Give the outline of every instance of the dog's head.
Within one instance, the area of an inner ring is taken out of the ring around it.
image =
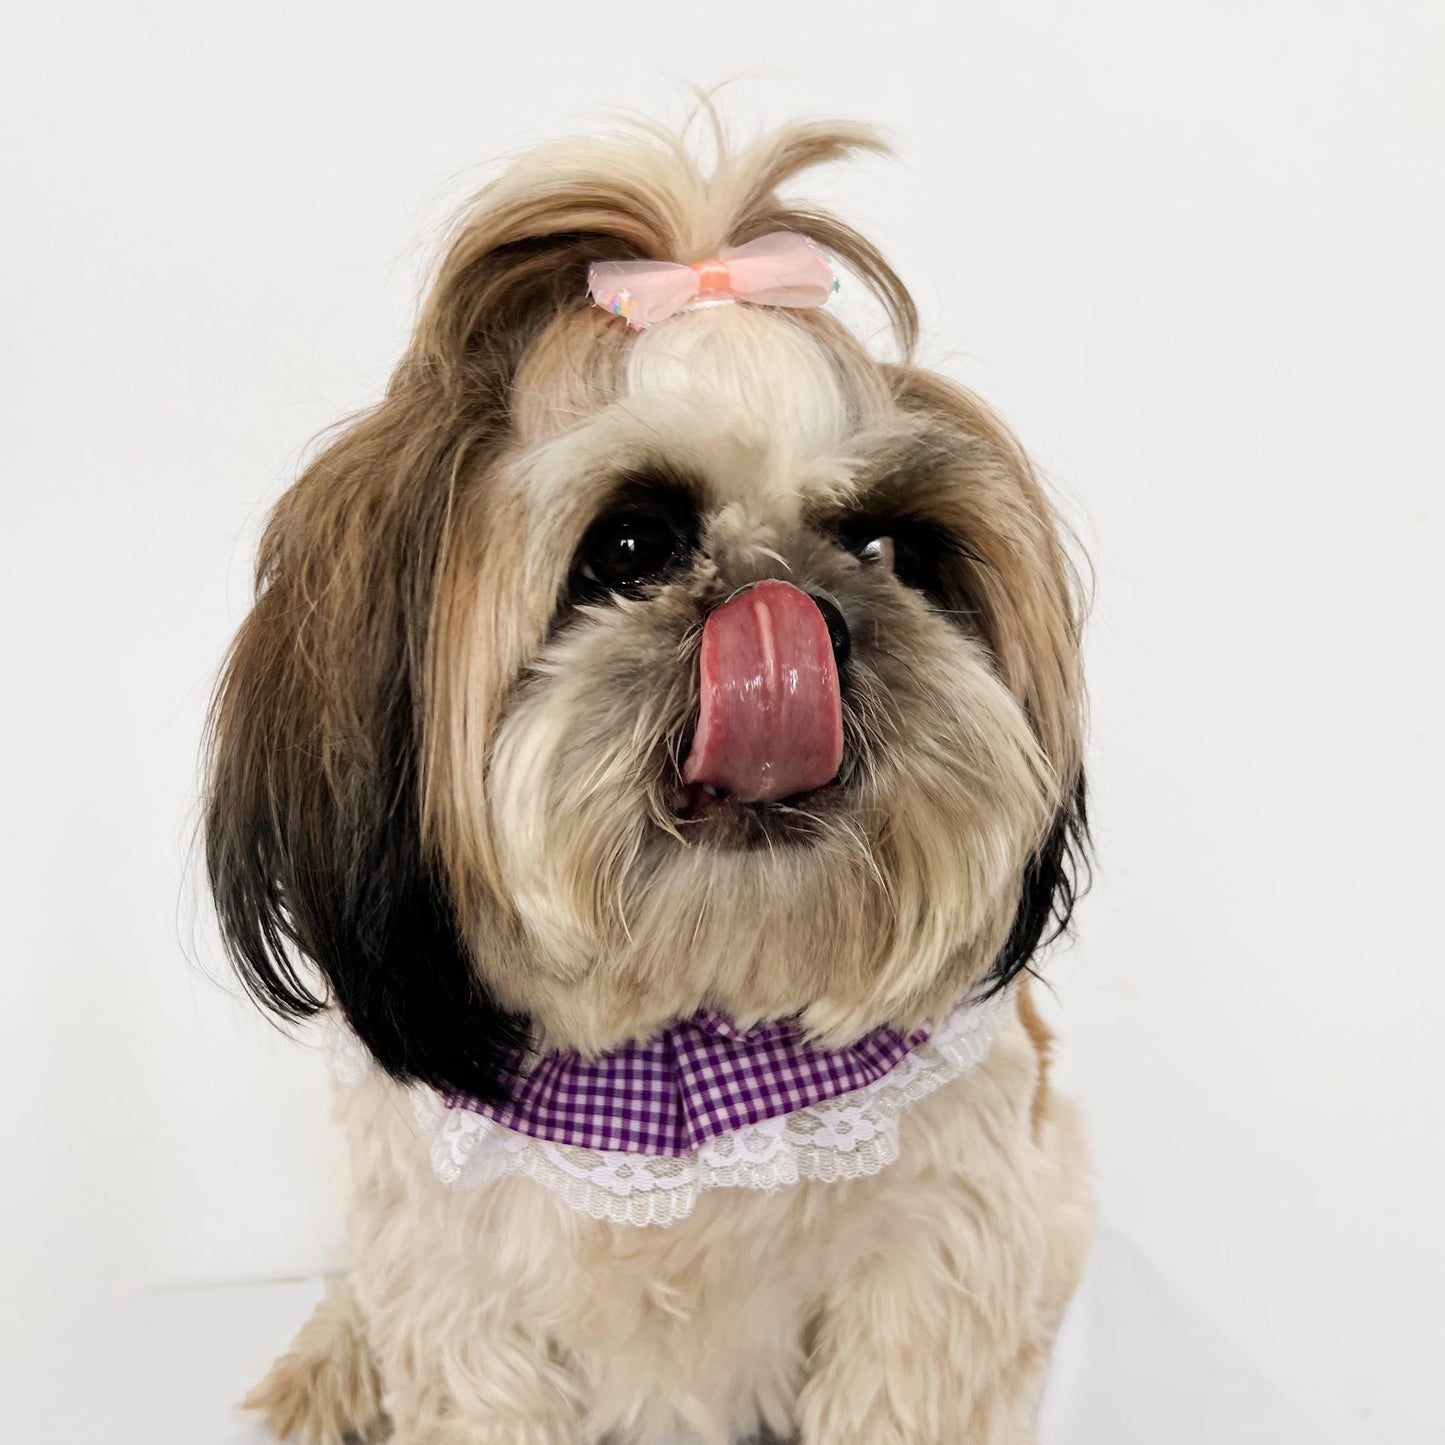
[[[732,305],[690,310],[639,332],[587,302],[589,262],[650,258],[694,262],[780,229],[806,234],[878,295],[907,357],[916,331],[912,301],[875,249],[832,216],[780,203],[776,187],[810,164],[878,146],[870,131],[825,124],[787,129],[702,175],[680,145],[646,133],[535,151],[485,191],[457,228],[386,399],[329,445],[275,509],[261,548],[256,606],[237,637],[215,704],[206,838],[210,876],[229,949],[257,997],[283,1014],[304,1015],[331,999],[393,1075],[494,1098],[520,1040],[598,1051],[708,1005],[743,1021],[798,1015],[817,1036],[840,1041],[884,1022],[912,1024],[1018,972],[1073,901],[1071,860],[1083,832],[1078,637],[1070,571],[1048,503],[1019,447],[980,402],[932,373],[875,361],[829,312]]]

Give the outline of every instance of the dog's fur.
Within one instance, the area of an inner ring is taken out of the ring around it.
[[[230,655],[214,713],[206,846],[226,942],[253,992],[283,1016],[336,1007],[382,1068],[338,1100],[353,1167],[348,1271],[251,1399],[279,1434],[323,1442],[393,1433],[398,1445],[625,1445],[757,1433],[819,1445],[999,1445],[1029,1441],[1052,1333],[1082,1265],[1089,1219],[1078,1126],[1047,1086],[1048,1037],[1018,976],[1069,909],[1084,826],[1076,591],[1054,515],[1019,446],[976,398],[909,363],[917,326],[912,301],[877,251],[830,215],[781,203],[776,189],[805,167],[879,145],[865,128],[813,123],[788,128],[702,172],[681,140],[644,128],[534,151],[484,192],[455,229],[411,344],[381,404],[335,438],[276,508],[261,548],[257,602]],[[1019,1010],[982,1065],[905,1116],[898,1162],[861,1181],[707,1193],[691,1217],[665,1229],[634,1229],[584,1218],[527,1179],[452,1191],[435,1180],[401,1091],[417,1083],[499,1099],[517,1046],[603,1051],[709,1006],[742,1022],[793,1016],[829,1044],[937,1017],[974,989],[1016,989]],[[708,608],[767,577],[787,578],[833,600],[853,636],[843,679],[845,762],[827,796],[745,807],[721,835],[689,814],[678,768],[698,706],[698,639]],[[587,262],[638,257],[691,261],[783,228],[808,234],[873,291],[890,318],[903,361],[879,363],[829,313],[734,306],[688,312],[638,334],[585,301]],[[602,593],[577,558],[591,527],[624,502],[679,514],[685,555],[644,587]],[[884,535],[899,543],[897,570],[872,562],[862,545]]]

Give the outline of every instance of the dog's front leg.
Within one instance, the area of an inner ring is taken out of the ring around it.
[[[1002,1298],[1017,1289],[998,1277],[975,1286],[961,1275],[952,1242],[939,1232],[920,1248],[916,1240],[899,1254],[876,1258],[833,1295],[816,1329],[813,1371],[799,1401],[800,1445],[1036,1445],[1035,1416],[1047,1366],[1047,1337],[1025,1326],[1023,1300]],[[918,1228],[911,1220],[899,1230]]]
[[[907,1121],[899,1160],[875,1178],[853,1186],[833,1250],[814,1332],[810,1374],[797,1406],[801,1445],[1035,1445],[1037,1412],[1057,1322],[1083,1261],[1090,1226],[1080,1160],[1069,1162],[1053,1124],[1036,1136],[1028,1107],[1037,1065],[1022,1036],[1011,1032],[1000,1039],[979,1073],[921,1103]]]

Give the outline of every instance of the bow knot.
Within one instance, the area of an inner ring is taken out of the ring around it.
[[[838,285],[829,261],[811,240],[794,232],[776,232],[739,247],[723,248],[717,256],[692,265],[653,261],[594,262],[589,268],[588,293],[593,303],[639,330],[697,304],[726,300],[799,309],[822,306]]]

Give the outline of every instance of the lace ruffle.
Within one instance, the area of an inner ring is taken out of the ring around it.
[[[1014,1000],[1009,994],[958,1008],[886,1075],[855,1091],[711,1139],[693,1154],[677,1157],[586,1149],[526,1136],[418,1085],[409,1091],[417,1120],[429,1139],[431,1163],[439,1181],[466,1189],[509,1177],[527,1177],[547,1188],[574,1209],[600,1220],[641,1227],[672,1224],[691,1215],[702,1192],[723,1187],[771,1191],[805,1179],[828,1182],[874,1175],[898,1157],[900,1120],[909,1109],[940,1087],[974,1070],[985,1058],[997,1033],[1014,1015]],[[332,1046],[332,1066],[342,1082],[357,1083],[372,1065],[350,1032],[338,1028]]]

